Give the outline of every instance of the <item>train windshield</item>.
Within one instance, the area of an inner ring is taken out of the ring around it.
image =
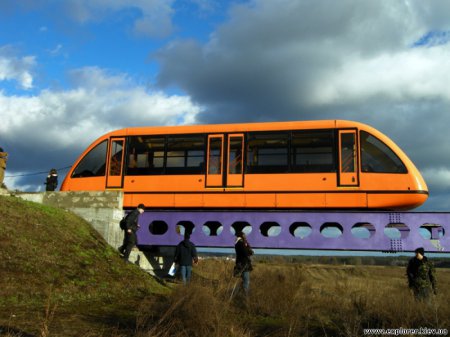
[[[83,158],[79,163],[75,169],[72,174],[72,178],[90,177],[103,176],[105,175],[106,157],[107,149],[107,141],[104,141],[95,147],[87,154]]]
[[[361,164],[363,172],[390,173],[407,173],[407,170],[405,166],[398,156],[384,143],[372,135],[362,130],[360,134],[361,140]]]

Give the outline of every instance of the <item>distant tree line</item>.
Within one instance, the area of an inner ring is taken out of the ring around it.
[[[361,265],[382,266],[406,266],[409,260],[413,256],[387,256],[383,257],[365,256],[292,256],[270,255],[256,255],[254,258],[255,261],[261,263],[295,263],[318,264],[343,265],[353,265],[357,266]],[[431,258],[436,268],[450,268],[450,258],[442,257],[433,257]]]

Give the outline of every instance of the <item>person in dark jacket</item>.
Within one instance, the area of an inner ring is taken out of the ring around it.
[[[179,265],[183,284],[187,284],[190,282],[192,273],[192,265],[198,263],[198,259],[196,247],[190,240],[190,234],[185,232],[184,236],[184,240],[179,243],[176,248],[175,253],[174,262]]]
[[[429,300],[432,293],[436,294],[436,283],[435,272],[434,267],[432,262],[428,260],[426,256],[424,256],[424,248],[420,247],[415,250],[415,257],[410,260],[407,267],[407,275],[409,288],[413,291],[414,295],[417,300]]]
[[[56,169],[52,168],[54,169],[51,169],[46,179],[45,186],[46,184],[46,191],[55,191],[57,187],[58,183],[58,175]]]
[[[251,259],[251,255],[253,255],[253,251],[248,242],[245,235],[242,231],[236,233],[235,251],[236,253],[236,261],[234,269],[234,275],[242,277],[242,285],[245,293],[248,294],[250,286],[250,273],[253,269]]]
[[[137,237],[136,233],[139,227],[138,221],[140,216],[145,210],[144,204],[139,204],[135,210],[134,210],[126,216],[126,226],[124,236],[123,245],[118,249],[125,261],[128,261],[129,256],[133,247],[137,244]]]

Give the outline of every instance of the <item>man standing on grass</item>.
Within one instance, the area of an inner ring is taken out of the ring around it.
[[[137,237],[136,233],[139,227],[138,221],[140,216],[145,210],[144,204],[139,204],[136,209],[127,215],[125,219],[126,223],[126,228],[123,230],[125,231],[123,245],[118,249],[125,261],[128,261],[129,256],[133,247],[137,244]]]
[[[409,262],[407,269],[407,275],[409,287],[413,292],[416,299],[422,301],[430,299],[432,292],[436,295],[436,281],[434,267],[432,262],[428,260],[426,256],[424,256],[424,248],[420,247],[415,250],[415,256]]]
[[[250,287],[250,273],[253,269],[251,257],[254,253],[247,240],[246,235],[242,231],[238,231],[236,234],[235,250],[236,254],[236,258],[234,270],[234,276],[240,276],[242,279],[242,286],[246,295],[248,295]]]
[[[197,251],[195,245],[190,241],[190,237],[189,233],[185,232],[184,236],[184,240],[177,245],[175,253],[174,262],[179,265],[182,279],[184,285],[190,283],[192,272],[192,265],[198,263]]]

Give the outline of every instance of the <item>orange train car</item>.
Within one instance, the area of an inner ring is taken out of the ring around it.
[[[312,121],[180,126],[168,127],[139,127],[122,129],[105,134],[90,145],[73,165],[61,187],[62,191],[84,191],[121,190],[124,194],[124,208],[134,207],[139,203],[160,209],[357,209],[408,210],[419,206],[425,202],[428,196],[427,186],[419,171],[402,150],[389,138],[370,126],[357,122],[338,120]]]

